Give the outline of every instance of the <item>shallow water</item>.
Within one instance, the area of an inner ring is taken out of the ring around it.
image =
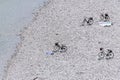
[[[44,4],[42,3],[48,0],[0,0],[0,80],[2,80],[2,78],[5,65],[6,67],[7,60],[9,60],[11,56],[14,52],[16,45],[20,40],[18,36],[15,34],[17,34],[23,29],[24,25],[31,21],[32,19],[32,14],[34,10],[34,9],[38,8]]]

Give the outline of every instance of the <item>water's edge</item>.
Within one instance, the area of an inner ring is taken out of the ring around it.
[[[2,78],[2,80],[7,80],[7,75],[9,74],[7,74],[10,66],[12,63],[12,62],[15,58],[16,57],[18,52],[19,52],[19,47],[20,49],[23,39],[24,39],[22,35],[23,35],[23,34],[27,29],[28,28],[24,25],[22,30],[21,31],[18,36],[20,39],[20,41],[16,44],[16,48],[14,52],[11,56],[11,58],[7,61],[7,65],[6,65],[4,70],[4,74]],[[48,0],[44,1],[44,2],[42,6],[39,6],[39,8],[35,10],[34,14],[40,11],[40,10],[46,6],[51,2],[51,0]],[[37,16],[33,16],[32,20],[26,24],[28,25],[36,20],[34,18]],[[38,10],[39,10],[39,11],[38,11]]]

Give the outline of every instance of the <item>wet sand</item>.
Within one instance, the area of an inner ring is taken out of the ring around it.
[[[18,49],[16,53],[16,57],[15,55],[10,62],[10,64],[7,71],[6,80],[119,80],[120,78],[120,63],[119,65],[120,59],[120,25],[120,12],[119,14],[120,8],[120,3],[116,0],[62,0],[49,0],[49,2],[37,12],[33,22],[28,25],[21,35],[21,42],[18,46]],[[104,59],[102,60],[98,60],[98,54],[100,51],[99,49],[102,47],[106,49],[111,49],[114,53],[114,58],[109,60]],[[58,52],[53,55],[47,55],[46,52],[50,51],[54,48],[53,47],[56,42],[59,42],[66,45],[68,49],[67,48],[67,52],[61,53]],[[103,13],[108,13],[110,16],[110,20],[114,24],[110,27],[104,27],[99,25],[98,23],[100,19],[100,14]],[[94,24],[90,26],[81,26],[82,20],[83,22],[84,17],[93,17],[94,19]]]
[[[23,29],[26,24],[30,23],[33,17],[33,14],[32,14],[35,10],[39,8],[40,5],[41,7],[44,1],[45,3],[45,0],[35,0],[37,1],[31,0],[0,0],[0,80],[4,80],[2,79],[6,71],[7,65],[8,60],[10,60],[12,55],[13,55],[15,50],[16,50],[16,46],[20,41],[20,39],[18,35]]]

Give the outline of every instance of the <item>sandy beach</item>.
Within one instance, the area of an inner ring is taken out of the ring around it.
[[[23,28],[32,21],[33,17],[33,13],[37,10],[35,9],[39,9],[39,7],[43,5],[43,3],[47,0],[34,0],[36,1],[32,0],[0,0],[0,80],[4,80],[3,79],[4,74],[6,74],[7,65],[9,61],[10,60],[12,55],[14,55],[14,54],[16,50],[16,45],[20,42],[20,38],[19,35],[22,30],[23,32]]]
[[[120,18],[120,12],[119,14],[120,8],[120,2],[117,0],[63,0],[49,0],[49,2],[45,4],[45,6],[41,8],[40,8],[38,12],[36,12],[33,22],[26,26],[28,28],[25,28],[21,35],[21,42],[18,46],[16,53],[17,54],[13,57],[9,63],[7,73],[5,79],[6,80],[120,80],[120,40],[120,22],[119,24]],[[98,54],[100,51],[101,46],[102,47],[106,49],[111,49],[114,53],[114,58],[109,60],[104,59],[102,60],[98,60]],[[67,47],[67,51],[62,53],[58,52],[53,55],[46,54],[46,52],[53,50],[53,47],[56,42],[59,42],[66,45]],[[99,25],[98,23],[100,19],[100,14],[102,13],[108,13],[110,17],[110,21],[113,22],[113,25],[109,27],[104,27]],[[89,25],[81,26],[82,22],[84,19],[84,17],[93,17],[94,21],[93,25],[87,26]]]

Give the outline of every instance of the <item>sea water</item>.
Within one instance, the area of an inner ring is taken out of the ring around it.
[[[25,24],[29,23],[32,19],[32,13],[35,11],[33,10],[40,7],[38,6],[42,6],[44,2],[48,1],[46,0],[0,0],[0,80],[2,80],[3,74],[5,73],[3,73],[7,64],[7,62],[10,58],[12,54],[13,55],[16,48],[15,48],[17,43],[20,41],[20,38],[16,35],[19,34],[20,30],[22,30]]]

